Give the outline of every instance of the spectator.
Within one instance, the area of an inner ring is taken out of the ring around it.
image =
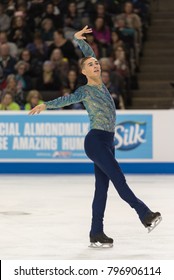
[[[58,74],[63,82],[65,81],[69,71],[69,62],[67,58],[63,57],[63,56],[62,52],[60,48],[55,48],[57,49],[54,49],[51,55],[50,60],[53,64],[55,72]]]
[[[48,52],[48,56],[49,58],[52,52],[55,48],[60,48],[62,52],[64,57],[68,59],[72,64],[76,63],[78,59],[78,57],[75,51],[75,48],[72,42],[71,41],[66,39],[62,30],[59,29],[54,32],[54,40],[53,44],[50,45]]]
[[[125,109],[124,101],[122,95],[122,88],[120,88],[118,84],[114,83],[111,82],[109,71],[102,71],[102,80],[105,85],[109,91],[111,95],[113,98],[115,105],[116,109]]]
[[[126,24],[126,27],[131,28],[132,28],[138,31],[139,35],[141,35],[141,31],[142,23],[140,17],[135,13],[134,12],[134,7],[132,2],[128,1],[124,4],[124,13],[120,14],[119,17],[125,20]]]
[[[124,47],[124,42],[121,40],[119,32],[113,30],[111,33],[111,48],[112,52],[116,50],[117,48],[121,46],[122,47]]]
[[[114,68],[114,64],[113,64],[112,60],[107,57],[106,57],[99,59],[102,71],[106,71],[110,74],[109,75],[111,82],[112,83],[117,85],[117,87],[123,96],[124,95],[126,94],[126,90],[125,81],[124,77],[119,74]],[[124,100],[126,100],[126,96],[125,95]]]
[[[124,6],[124,13],[118,16],[124,20],[125,20],[126,26],[127,27],[129,28],[133,28],[135,31],[135,35],[134,40],[135,38],[135,43],[136,61],[138,67],[139,65],[139,56],[142,46],[142,23],[140,17],[135,13],[134,12],[133,7],[134,9],[133,3],[129,1],[127,1]]]
[[[15,16],[12,21],[12,22],[11,30],[9,36],[9,40],[15,43],[19,49],[20,50],[24,48],[28,43],[32,41],[32,36],[30,31],[26,24],[25,20],[23,16]]]
[[[95,54],[97,59],[99,59],[100,53],[100,48],[97,42],[97,41],[94,36],[93,33],[90,33],[86,35],[86,40],[87,42],[93,50]]]
[[[109,0],[102,0],[102,2],[105,6],[107,10],[110,15],[113,15],[121,13],[122,7],[122,2],[124,2],[124,0],[115,0],[117,1]]]
[[[124,42],[125,45],[128,50],[131,48],[134,48],[135,42],[135,30],[134,28],[126,27],[126,23],[125,19],[118,17],[116,21],[115,20],[115,25],[116,31],[119,35],[120,39]]]
[[[81,21],[81,26],[85,26],[87,25],[91,26],[90,16],[88,15],[90,15],[88,7],[90,0],[83,1],[79,0],[76,0],[74,1],[76,4],[78,15],[80,17]]]
[[[31,60],[31,52],[27,49],[23,49],[20,55],[20,59],[29,64],[30,64]]]
[[[0,3],[0,31],[8,31],[10,27],[10,17],[5,13],[4,12],[4,5]]]
[[[55,15],[59,15],[59,17],[62,13],[63,14],[60,9],[58,4],[59,4],[60,1],[58,0],[52,0],[52,2],[54,6],[54,13]],[[67,0],[63,1],[66,2],[66,1]]]
[[[17,82],[15,75],[12,74],[7,77],[7,85],[5,89],[5,93],[7,91],[11,93],[15,102],[19,105],[22,110],[24,108],[25,100],[24,93],[22,89],[21,84]]]
[[[13,58],[17,58],[19,54],[18,49],[15,43],[11,42],[8,41],[7,32],[3,31],[1,32],[0,33],[0,44],[4,44],[7,43],[9,47],[9,52],[10,56],[15,57]]]
[[[16,3],[15,2],[17,1],[13,0],[9,0],[8,2],[7,0],[6,7],[6,13],[11,19],[14,15],[14,13],[16,9],[15,10]]]
[[[86,11],[86,4],[89,0],[84,1],[86,0],[76,0],[73,2],[76,2],[76,6],[79,14],[82,18],[83,17]]]
[[[53,91],[60,90],[62,85],[62,84],[58,75],[55,73],[53,63],[50,61],[45,61],[43,65],[43,69],[41,74],[37,81],[37,82],[36,86],[37,90],[48,90]]]
[[[103,57],[102,59],[101,57],[99,61],[101,66],[102,71],[109,71],[111,79],[111,81],[114,81],[116,78],[116,71],[114,69],[114,65],[112,60],[110,59],[112,58],[107,57]]]
[[[42,21],[41,26],[41,36],[42,40],[46,42],[49,46],[50,42],[52,42],[53,41],[54,27],[52,19],[48,18],[46,18]]]
[[[71,69],[68,74],[67,76],[66,87],[67,88],[69,88],[71,93],[75,91],[77,89],[77,85],[78,79],[77,72],[75,70]]]
[[[111,41],[111,33],[109,28],[105,23],[104,19],[101,17],[97,17],[94,23],[93,32],[94,36],[98,43],[101,48],[101,52],[100,56],[105,57],[103,56],[108,56],[108,52]]]
[[[26,48],[30,51],[33,57],[34,58],[39,62],[37,63],[42,63],[46,60],[48,49],[48,47],[46,43],[42,40],[41,35],[39,32],[36,32],[34,35],[34,39],[32,43],[27,44]]]
[[[121,18],[117,18],[116,25],[116,32],[117,32],[124,43],[124,45],[128,62],[131,68],[131,72],[133,75],[137,66],[138,68],[139,59],[139,55],[137,51],[135,50],[137,49],[136,46],[137,45],[135,41],[135,29],[126,27],[126,25],[125,20]],[[136,54],[137,52],[137,56]]]
[[[20,60],[20,62],[19,60],[15,66],[16,72],[16,77],[15,75],[18,85],[20,85],[20,88],[22,88],[22,90],[27,91],[25,90],[30,90],[32,86],[31,79],[27,73],[27,72],[29,68],[29,64],[24,61]]]
[[[128,63],[126,59],[126,55],[124,50],[122,47],[118,47],[114,53],[114,63],[116,72],[121,76],[122,76],[125,82],[126,92],[126,100],[125,98],[126,105],[130,105],[132,104],[131,87],[131,78],[130,71]]]
[[[129,67],[126,59],[126,55],[124,50],[121,46],[117,48],[114,53],[114,62],[115,68],[117,72],[118,73],[122,76],[124,77],[128,77],[130,74]]]
[[[61,15],[56,13],[56,7],[52,2],[48,2],[50,3],[47,3],[45,7],[45,11],[42,15],[42,20],[46,19],[50,19],[52,21],[53,25],[56,29],[62,27],[62,17]]]
[[[31,31],[32,30],[34,32],[36,27],[35,25],[35,21],[33,17],[33,15],[30,15],[28,9],[27,10],[27,5],[26,1],[21,1],[21,3],[18,3],[16,12],[13,14],[16,16],[18,15],[23,17],[24,19],[25,17],[25,25],[29,27]]]
[[[8,44],[6,43],[0,45],[0,65],[3,69],[3,71],[6,78],[9,74],[13,74],[15,71],[14,67],[16,63],[16,59],[11,56],[10,53],[10,49]]]
[[[71,31],[74,35],[74,32],[80,28],[81,28],[82,22],[81,24],[82,20],[80,17],[78,13],[76,1],[70,1],[68,4],[67,13],[65,14],[64,21],[64,28],[65,32]],[[73,38],[73,35],[72,36]]]
[[[111,30],[113,27],[113,23],[111,15],[108,13],[107,9],[107,5],[106,5],[102,2],[98,2],[97,4],[96,2],[94,13],[91,14],[91,20],[94,25],[94,23],[96,18],[103,18],[105,23],[109,28]]]
[[[42,15],[44,12],[44,0],[32,0],[34,1],[30,1],[28,7],[28,11],[29,17],[34,19],[35,23],[35,27],[36,29],[40,27],[39,26],[41,21]]]
[[[25,110],[30,110],[35,107],[35,106],[43,103],[42,97],[39,91],[35,90],[33,90],[29,91],[29,92],[26,99],[27,103],[25,105]]]
[[[0,110],[20,110],[20,106],[15,102],[13,101],[13,97],[11,93],[8,91],[6,91],[6,92],[2,98],[0,105]]]
[[[31,52],[27,49],[23,49],[20,56],[20,60],[21,60],[27,63],[26,75],[30,76],[32,79],[37,78],[42,70],[42,62],[39,62],[37,58],[33,58],[33,56]]]
[[[23,76],[17,75],[17,87],[23,86],[29,90],[40,86],[38,81],[42,81],[42,77],[51,76],[51,74],[47,74],[43,75],[43,63],[47,60],[52,61],[54,79],[58,79],[58,86],[60,90],[65,86],[71,91],[72,86],[69,86],[69,82],[68,73],[79,72],[78,61],[82,56],[76,44],[75,40],[69,40],[69,35],[72,31],[73,36],[76,29],[76,24],[84,25],[84,21],[87,19],[89,25],[94,24],[94,33],[87,34],[87,41],[94,51],[98,59],[101,59],[102,68],[109,71],[111,81],[118,80],[123,87],[123,91],[136,88],[133,80],[137,81],[136,72],[139,68],[139,55],[141,50],[142,32],[143,24],[148,26],[149,14],[147,1],[138,0],[134,1],[120,0],[115,1],[109,0],[88,0],[84,1],[76,0],[54,0],[50,1],[36,0],[27,1],[21,0],[3,0],[0,5],[0,66],[3,71],[3,77],[0,76],[0,89],[2,92],[6,84],[6,79],[8,75],[15,74],[15,70],[14,66],[18,60],[22,60],[28,64],[27,69],[21,65],[21,70],[25,72]],[[127,73],[123,69],[124,67],[116,57],[116,53],[119,49],[119,47],[123,48]],[[1,25],[6,23],[2,21],[3,15],[7,16],[11,23],[11,28],[1,32]],[[82,84],[86,83],[85,76],[79,74],[78,84]],[[46,83],[42,88],[45,90],[50,87],[56,88],[55,81],[52,86]],[[106,39],[106,33],[110,34],[110,40]],[[124,7],[124,11],[120,10],[120,6]],[[7,44],[9,48],[9,52],[6,46]],[[97,35],[94,36],[95,30]],[[113,24],[115,28],[112,30]],[[27,82],[27,87],[24,86]]]
[[[53,0],[54,6],[55,7],[59,10],[57,11],[60,11],[60,14],[65,14],[67,10],[68,2],[68,0]]]

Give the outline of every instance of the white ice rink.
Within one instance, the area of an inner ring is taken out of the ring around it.
[[[0,259],[30,259],[49,260],[53,259],[62,260],[81,260],[86,259],[91,260],[128,259],[133,260],[154,259],[169,260],[174,259],[174,223],[173,219],[174,211],[174,175],[166,176],[159,175],[143,176],[127,175],[126,178],[132,190],[154,211],[161,211],[163,218],[161,224],[149,234],[140,222],[135,211],[119,197],[112,184],[110,184],[105,220],[105,233],[114,238],[114,247],[110,249],[94,249],[88,248],[89,242],[88,235],[91,219],[91,204],[94,188],[94,177],[83,175],[77,176],[47,175],[43,176],[37,175],[16,176],[12,175],[0,175]]]

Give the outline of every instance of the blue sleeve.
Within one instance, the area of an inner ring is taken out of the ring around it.
[[[83,92],[82,87],[80,87],[73,93],[66,96],[58,97],[59,98],[43,103],[46,105],[46,109],[54,109],[59,108],[83,101],[86,97],[86,95],[84,91]]]
[[[92,57],[96,58],[95,54],[93,50],[87,42],[81,39],[80,40],[74,37],[74,39],[77,43],[85,57],[91,56]]]

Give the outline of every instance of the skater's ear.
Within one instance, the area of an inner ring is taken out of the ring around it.
[[[86,71],[84,67],[81,72],[82,72],[82,74],[86,76]]]

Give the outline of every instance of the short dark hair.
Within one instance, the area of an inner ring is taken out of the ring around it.
[[[89,59],[93,57],[90,56],[86,56],[88,57],[84,57],[82,58],[80,63],[81,69],[84,67],[84,63]]]

